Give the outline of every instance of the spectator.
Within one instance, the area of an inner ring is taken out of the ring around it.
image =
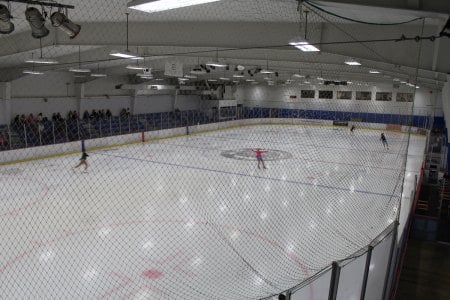
[[[112,117],[111,111],[108,109],[107,108],[105,115],[107,119],[108,117],[108,119]]]
[[[89,113],[86,109],[83,114],[83,120],[88,120],[90,117]]]

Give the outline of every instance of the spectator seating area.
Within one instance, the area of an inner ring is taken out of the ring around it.
[[[37,122],[14,122],[9,126],[0,124],[0,150],[17,149],[86,139],[90,139],[139,132],[189,126],[245,118],[298,118],[332,120],[378,123],[405,125],[411,125],[423,128],[428,128],[433,120],[425,116],[411,116],[405,115],[350,112],[292,109],[234,107],[220,108],[220,114],[217,108],[204,111],[194,110],[165,112],[131,115],[124,108],[119,116],[102,115],[101,113],[87,115],[80,119],[76,112],[71,112],[71,116],[65,119],[53,116],[51,121],[46,118],[39,118]]]

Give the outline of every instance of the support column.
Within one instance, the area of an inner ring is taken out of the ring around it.
[[[3,124],[8,124],[8,126],[11,122],[11,83],[9,82],[3,82],[5,83],[0,83],[0,125]]]

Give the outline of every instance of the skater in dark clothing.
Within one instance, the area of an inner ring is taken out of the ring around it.
[[[82,165],[84,165],[84,172],[86,172],[88,167],[87,158],[89,155],[84,151],[83,150],[82,157],[80,159],[80,163],[76,166],[73,168],[77,168],[81,166]]]
[[[386,138],[384,134],[385,133],[381,133],[381,135],[380,140],[381,140],[384,147],[385,148],[389,149],[388,143]]]
[[[355,129],[355,127],[353,124],[350,129],[350,132],[353,133]]]
[[[268,152],[264,150],[262,150],[259,148],[255,149],[257,150],[253,150],[251,151],[255,152],[258,163],[258,169],[260,169],[260,164],[262,163],[263,168],[266,169],[266,167],[263,160],[262,155],[263,154]]]

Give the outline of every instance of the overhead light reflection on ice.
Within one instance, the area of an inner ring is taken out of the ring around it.
[[[268,215],[267,214],[266,212],[261,212],[260,217],[260,218],[264,220],[265,219],[266,219]]]
[[[107,237],[107,235],[113,230],[109,227],[105,227],[101,228],[98,232],[98,236],[102,238],[103,239]]]
[[[237,230],[236,230],[232,232],[230,236],[230,238],[233,240],[235,240],[240,236],[240,232]]]
[[[228,208],[227,207],[225,204],[223,204],[219,207],[220,211],[224,212],[222,211],[224,211]]]
[[[187,222],[184,227],[188,229],[192,228],[194,226],[195,222],[192,220],[188,222]]]
[[[263,281],[260,277],[256,276],[255,276],[254,280],[254,284],[259,286],[260,285],[264,282]]]
[[[55,253],[53,250],[50,250],[46,251],[40,255],[39,260],[42,262],[46,262],[54,258],[56,254]]]
[[[92,268],[88,270],[84,273],[83,278],[87,281],[88,281],[92,280],[96,278],[98,274],[98,271],[93,268]]]
[[[148,240],[150,241],[148,241],[144,244],[142,248],[145,249],[149,249],[153,248],[154,245],[152,241]]]

